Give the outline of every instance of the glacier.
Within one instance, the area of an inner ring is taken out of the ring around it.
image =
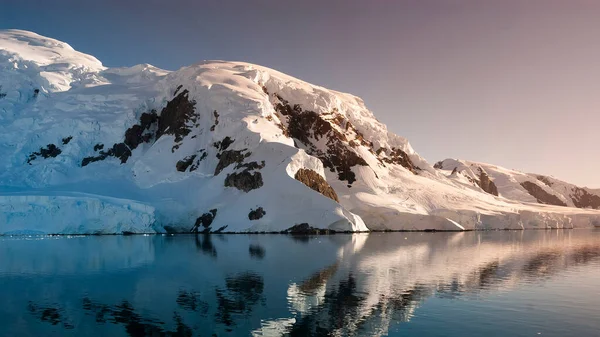
[[[0,197],[0,234],[76,234],[204,232],[263,232],[302,231],[439,230],[566,228],[600,226],[600,191],[578,187],[552,178],[505,169],[490,165],[450,159],[431,165],[414,150],[406,139],[388,131],[358,97],[313,85],[269,68],[243,62],[205,61],[170,72],[147,64],[124,68],[107,68],[94,57],[76,51],[66,43],[21,30],[1,30],[0,35]]]

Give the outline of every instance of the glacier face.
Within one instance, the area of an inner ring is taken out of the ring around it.
[[[316,228],[340,231],[452,229],[584,227],[600,224],[600,211],[573,207],[539,204],[538,199],[498,186],[498,197],[476,185],[481,174],[454,171],[451,162],[433,167],[413,150],[407,140],[388,131],[357,97],[312,85],[268,68],[241,62],[207,61],[170,72],[146,64],[127,68],[105,68],[96,58],[75,51],[65,43],[21,30],[0,31],[0,156],[0,199],[2,203],[1,233],[104,233],[186,231],[261,232]],[[487,167],[488,185],[504,181]],[[595,196],[598,191],[584,190]]]

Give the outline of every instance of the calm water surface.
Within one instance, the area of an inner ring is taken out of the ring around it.
[[[540,231],[442,233],[387,233],[301,237],[278,235],[148,236],[62,237],[28,238],[0,237],[0,336],[600,336],[600,230]]]

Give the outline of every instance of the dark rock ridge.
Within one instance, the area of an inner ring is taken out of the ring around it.
[[[176,91],[176,96],[161,110],[160,116],[155,109],[141,114],[138,123],[132,126],[125,131],[123,142],[114,144],[108,151],[101,151],[104,147],[104,144],[95,144],[94,151],[99,152],[99,155],[87,157],[83,158],[81,165],[83,167],[91,163],[104,160],[109,157],[115,157],[121,160],[121,164],[126,163],[131,155],[133,150],[143,143],[149,143],[157,140],[163,135],[174,135],[176,144],[172,148],[173,153],[179,147],[180,143],[191,131],[191,126],[197,126],[197,117],[195,114],[195,108],[196,102],[188,97],[189,93],[187,89],[180,92],[181,87],[180,85]]]
[[[214,124],[211,126],[210,131],[215,131],[216,127],[219,123],[219,116],[220,116],[216,110],[214,110],[213,113],[213,115],[215,119]]]
[[[257,209],[253,210],[252,209],[248,215],[249,220],[258,220],[262,218],[266,213],[262,207],[258,207]]]
[[[63,145],[67,145],[72,139],[73,138],[72,136],[68,136],[68,137],[62,139],[62,143]]]
[[[479,179],[473,178],[467,175],[466,174],[466,178],[473,184],[481,188],[485,192],[492,195],[497,196],[499,195],[497,187],[494,182],[490,179],[489,175],[481,167],[477,167],[479,174]],[[453,175],[458,170],[455,168],[452,172]]]
[[[296,173],[294,178],[310,188],[315,191],[339,203],[339,199],[335,191],[327,182],[323,177],[316,172],[312,170],[308,169],[299,169]]]
[[[114,157],[120,159],[121,164],[126,163],[128,159],[132,154],[130,149],[123,143],[117,143],[112,146],[108,151],[100,151],[98,156],[84,157],[81,163],[81,166],[84,167],[91,163],[104,160],[109,157]]]
[[[250,172],[249,170],[245,170],[241,172],[236,172],[228,174],[224,182],[224,187],[234,187],[238,189],[247,193],[252,190],[257,189],[263,186],[263,180],[261,172]]]
[[[409,157],[407,153],[402,150],[397,148],[393,148],[387,154],[388,150],[384,148],[377,149],[377,155],[380,155],[382,153],[386,153],[387,157],[377,157],[381,161],[390,164],[395,164],[400,165],[404,167],[413,173],[417,175],[417,170],[421,170],[413,164]]]
[[[202,161],[206,158],[208,154],[207,153],[204,149],[199,150],[200,156],[199,158],[197,154],[191,155],[184,158],[184,159],[180,160],[176,163],[176,167],[177,171],[182,172],[186,172],[189,166],[189,172],[191,172],[195,171],[198,167],[201,161]]]
[[[40,148],[39,152],[34,152],[30,154],[28,158],[27,163],[31,165],[31,161],[35,160],[38,156],[40,156],[44,158],[44,159],[56,157],[62,153],[61,149],[59,148],[54,144],[49,144],[44,148]]]
[[[495,196],[498,196],[498,191],[497,187],[494,183],[489,177],[487,173],[480,167],[479,170],[480,173],[479,178],[479,186],[487,193],[491,194]]]
[[[335,231],[327,229],[321,229],[312,227],[310,224],[306,223],[300,223],[302,224],[297,224],[291,227],[284,231],[282,232],[285,233],[295,235],[305,235],[326,234],[335,233]]]
[[[149,113],[143,113],[140,117],[140,123],[133,126],[126,130],[124,143],[132,150],[136,149],[140,144],[144,143],[148,143],[155,138],[155,134],[151,128],[155,129],[158,118],[156,111],[157,110],[153,110]]]
[[[251,152],[245,152],[246,150],[227,150],[223,152],[216,155],[219,160],[215,169],[214,176],[218,175],[221,171],[232,164],[239,164],[243,163],[243,160],[251,155]]]
[[[229,136],[228,136],[223,139],[223,140],[213,143],[213,146],[220,152],[227,150],[227,149],[235,140],[230,138]]]
[[[306,152],[318,158],[322,161],[324,166],[332,172],[337,172],[340,180],[347,181],[350,186],[356,180],[356,176],[352,169],[355,165],[368,166],[367,162],[363,158],[358,155],[350,144],[345,134],[334,128],[332,122],[326,120],[316,112],[308,110],[303,110],[300,105],[296,104],[292,106],[289,102],[276,94],[274,95],[278,102],[274,106],[275,110],[281,115],[281,120],[285,120],[287,126],[281,125],[284,135],[292,138],[304,145]],[[317,149],[316,143],[323,138],[326,139],[326,150]],[[355,133],[356,139],[365,139]]]
[[[553,184],[548,177],[540,175],[539,174],[536,178],[543,183],[548,186],[551,187],[553,186]]]
[[[530,195],[537,199],[537,203],[560,206],[567,206],[567,204],[561,200],[556,196],[549,193],[544,190],[539,186],[532,182],[526,181],[519,184],[524,188],[525,188]]]
[[[156,132],[156,139],[160,138],[163,134],[174,135],[175,137],[175,142],[181,142],[191,131],[189,123],[196,123],[197,117],[195,114],[195,108],[196,102],[188,98],[189,91],[185,89],[171,100],[167,104],[162,110],[160,115],[158,118],[158,128]]]
[[[209,212],[205,213],[196,219],[196,221],[194,225],[190,230],[190,232],[199,232],[199,228],[200,226],[204,227],[204,232],[208,232],[210,231],[210,227],[213,221],[217,214],[217,209],[211,209]]]
[[[186,157],[183,159],[178,161],[176,165],[176,167],[177,171],[181,172],[185,172],[188,169],[189,165],[190,167],[197,156],[198,155],[193,155]]]
[[[575,187],[574,193],[569,196],[572,200],[575,206],[579,208],[587,208],[600,209],[600,196],[592,194],[587,191],[583,188]]]

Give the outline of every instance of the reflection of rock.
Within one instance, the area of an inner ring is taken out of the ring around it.
[[[218,306],[216,316],[216,321],[230,327],[235,325],[235,316],[240,315],[249,315],[252,310],[252,306],[256,304],[262,297],[264,285],[263,278],[259,275],[247,272],[226,279],[226,285],[225,289],[219,287],[216,291],[217,303]]]
[[[109,323],[119,325],[123,325],[128,336],[135,337],[155,336],[160,337],[190,337],[194,335],[192,328],[186,325],[178,314],[174,313],[174,318],[176,329],[173,331],[168,331],[163,327],[164,323],[160,321],[146,317],[141,316],[128,301],[124,301],[120,304],[114,306],[110,306],[93,302],[88,298],[83,298],[83,308],[84,310],[95,314],[97,324]]]
[[[74,327],[72,323],[65,316],[63,308],[52,306],[43,306],[37,305],[32,302],[29,302],[27,309],[30,313],[36,317],[41,321],[46,322],[52,325],[57,325],[61,324],[65,329],[73,329]]]
[[[343,248],[349,253],[340,254],[339,268],[330,276],[324,277],[334,270],[334,266],[316,273],[301,285],[293,283],[288,289],[288,300],[290,305],[298,314],[285,321],[287,325],[286,335],[293,336],[317,335],[370,336],[387,336],[390,324],[409,321],[415,311],[423,301],[432,296],[448,298],[461,297],[468,293],[474,293],[515,286],[525,278],[546,278],[577,265],[600,259],[600,247],[598,239],[574,238],[569,231],[548,233],[514,232],[491,234],[473,233],[403,234],[369,235],[359,254],[351,254],[351,250]],[[406,240],[404,245],[398,246],[399,235]],[[514,241],[520,242],[516,247]]]
[[[212,242],[212,237],[209,233],[204,233],[204,235],[197,235],[195,236],[195,240],[196,246],[198,250],[205,254],[213,257],[217,257],[217,252],[215,247],[213,243]]]
[[[199,294],[196,292],[188,292],[183,290],[179,292],[176,302],[179,306],[185,310],[191,311],[198,312],[204,315],[208,312],[208,303],[207,303],[199,298]]]
[[[251,257],[252,258],[259,259],[263,259],[265,256],[265,250],[262,246],[255,244],[251,244],[249,247],[249,253]]]

